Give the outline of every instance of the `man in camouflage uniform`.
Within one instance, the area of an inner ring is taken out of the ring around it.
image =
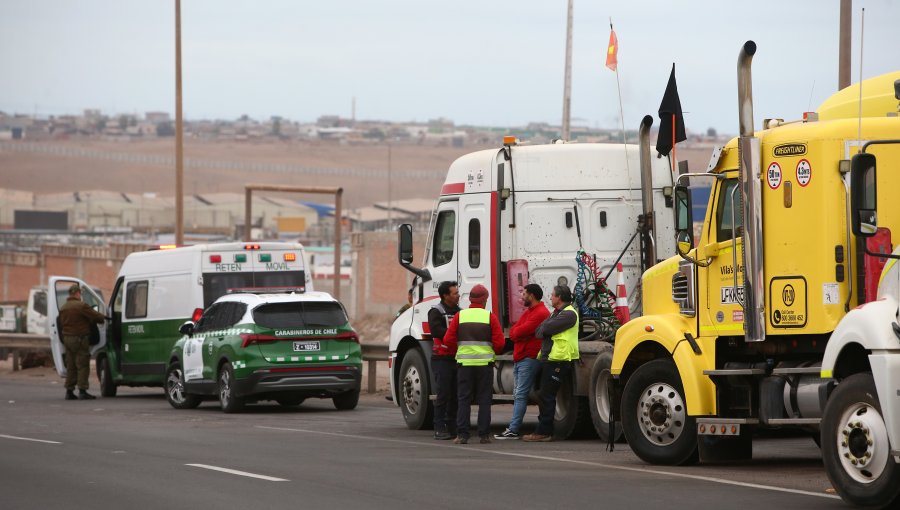
[[[73,284],[69,289],[67,302],[61,307],[59,316],[61,332],[66,351],[66,366],[67,374],[65,383],[66,391],[65,400],[88,400],[97,398],[87,392],[89,375],[90,347],[89,343],[92,323],[100,324],[104,322],[105,316],[92,308],[81,300],[81,287],[77,284]],[[74,393],[76,382],[80,391],[77,397]]]

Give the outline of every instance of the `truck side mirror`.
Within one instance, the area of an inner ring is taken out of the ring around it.
[[[188,337],[192,337],[195,329],[195,324],[191,321],[186,321],[180,326],[179,331],[182,335],[187,335]]]
[[[864,237],[873,236],[877,230],[877,222],[876,159],[874,155],[866,153],[860,153],[853,156],[851,163],[851,211],[852,230],[854,235]]]
[[[693,248],[693,231],[692,208],[690,192],[689,187],[679,185],[674,188],[674,193],[676,242],[680,245],[687,243],[689,249]]]
[[[431,277],[428,269],[418,268],[413,266],[413,251],[412,228],[411,224],[401,224],[398,228],[398,259],[401,266],[421,278],[422,282],[430,281]]]
[[[409,224],[401,224],[398,228],[398,253],[399,263],[403,266],[408,266],[412,264],[413,260],[413,249],[412,226]]]

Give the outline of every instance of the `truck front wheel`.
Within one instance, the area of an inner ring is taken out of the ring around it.
[[[433,426],[433,404],[430,399],[430,379],[425,361],[421,352],[415,348],[406,353],[400,366],[399,393],[399,403],[405,422],[410,430],[420,430],[427,429]]]
[[[837,492],[846,502],[863,507],[880,508],[895,508],[900,494],[900,471],[891,454],[887,429],[885,425],[872,374],[860,372],[845,379],[839,383],[826,404],[821,424],[821,446],[827,474]]]
[[[683,387],[676,368],[672,360],[662,359],[648,362],[637,369],[626,383],[622,399],[622,422],[626,438],[633,452],[645,462],[662,465],[679,465],[694,462],[698,456],[696,420],[687,414]]]

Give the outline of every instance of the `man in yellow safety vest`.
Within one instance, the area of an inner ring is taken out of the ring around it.
[[[476,284],[469,294],[470,307],[457,313],[451,321],[443,342],[450,350],[456,349],[458,391],[457,428],[457,436],[454,440],[454,444],[468,444],[471,414],[471,404],[474,399],[479,408],[477,426],[481,444],[491,443],[490,431],[493,365],[496,353],[501,353],[505,345],[505,337],[497,317],[485,308],[489,292],[482,284]]]
[[[573,361],[579,359],[578,340],[579,321],[577,313],[572,305],[572,294],[568,286],[556,285],[551,294],[551,304],[554,309],[548,318],[537,328],[535,335],[543,340],[539,358],[541,362],[541,381],[539,395],[539,424],[534,433],[524,436],[523,440],[529,442],[545,442],[553,440],[553,426],[556,404],[556,396],[563,380],[571,377]]]

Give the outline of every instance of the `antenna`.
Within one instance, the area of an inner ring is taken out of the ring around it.
[[[811,111],[811,103],[814,91],[815,84],[815,80],[813,80],[812,84],[808,103],[808,107],[805,111]]]
[[[862,122],[862,99],[863,77],[863,52],[864,30],[864,18],[865,8],[862,8],[861,13],[860,45],[860,61],[859,72],[860,76],[859,81],[859,94],[858,117],[858,152],[861,152],[862,144],[861,130]]]

